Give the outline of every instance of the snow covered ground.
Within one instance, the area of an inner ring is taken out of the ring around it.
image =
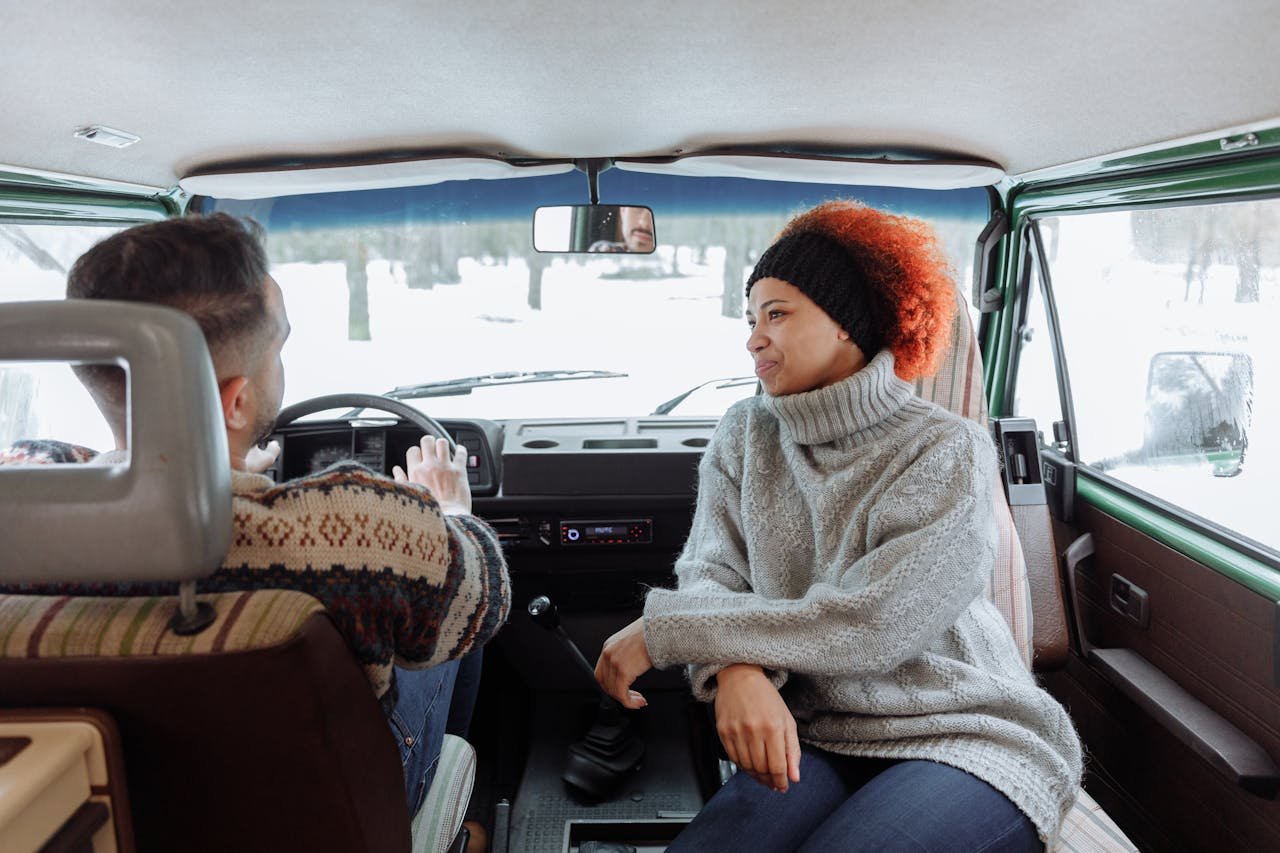
[[[426,290],[408,288],[396,264],[378,260],[368,264],[371,341],[347,341],[347,288],[344,264],[286,264],[273,271],[284,292],[293,332],[284,352],[288,401],[340,390],[380,393],[399,385],[511,370],[598,369],[627,373],[627,377],[480,389],[470,396],[425,399],[417,404],[435,416],[506,418],[644,415],[658,404],[707,379],[752,374],[752,363],[745,349],[746,322],[720,316],[722,252],[711,250],[703,266],[682,259],[683,278],[602,279],[631,259],[554,260],[543,274],[541,311],[528,308],[528,267],[521,258],[504,265],[485,265],[468,258],[458,263],[462,282]],[[679,414],[720,414],[731,400],[698,406],[693,397]]]

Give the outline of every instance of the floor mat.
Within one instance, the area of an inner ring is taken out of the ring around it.
[[[568,821],[645,821],[692,817],[703,805],[688,735],[687,695],[654,691],[648,695],[650,706],[632,717],[646,746],[646,756],[639,770],[622,785],[610,801],[585,805],[572,797],[560,777],[564,769],[570,744],[582,738],[591,719],[584,711],[590,701],[581,694],[546,694],[535,699],[532,724],[536,736],[511,813],[508,853],[559,853],[565,849]],[[574,838],[584,837],[585,830],[580,827]]]

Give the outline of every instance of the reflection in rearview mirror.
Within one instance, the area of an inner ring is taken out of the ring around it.
[[[541,252],[626,253],[650,254],[656,247],[656,233],[651,208],[639,206],[591,205],[540,207],[534,212],[534,250]]]
[[[1162,352],[1154,356],[1150,363],[1147,388],[1145,453],[1150,461],[1192,457],[1206,458],[1213,463],[1214,476],[1234,476],[1242,470],[1252,412],[1253,390],[1253,370],[1251,358],[1241,353],[1202,352]]]

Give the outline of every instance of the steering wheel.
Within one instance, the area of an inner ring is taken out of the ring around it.
[[[316,412],[339,408],[380,410],[397,416],[419,427],[428,435],[438,438],[444,438],[448,443],[451,459],[456,453],[456,445],[445,429],[436,420],[425,413],[401,401],[370,394],[354,393],[340,393],[311,398],[291,405],[281,410],[276,420],[275,429],[279,430],[302,417]]]

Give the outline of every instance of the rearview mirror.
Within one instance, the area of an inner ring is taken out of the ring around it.
[[[533,228],[534,249],[539,252],[628,253],[650,254],[656,248],[656,234],[652,209],[640,206],[591,205],[539,207],[534,213]]]
[[[1234,476],[1241,472],[1252,414],[1253,388],[1253,366],[1250,357],[1241,353],[1201,352],[1161,352],[1151,359],[1147,383],[1145,453],[1150,458],[1200,457],[1212,462],[1214,476]]]

